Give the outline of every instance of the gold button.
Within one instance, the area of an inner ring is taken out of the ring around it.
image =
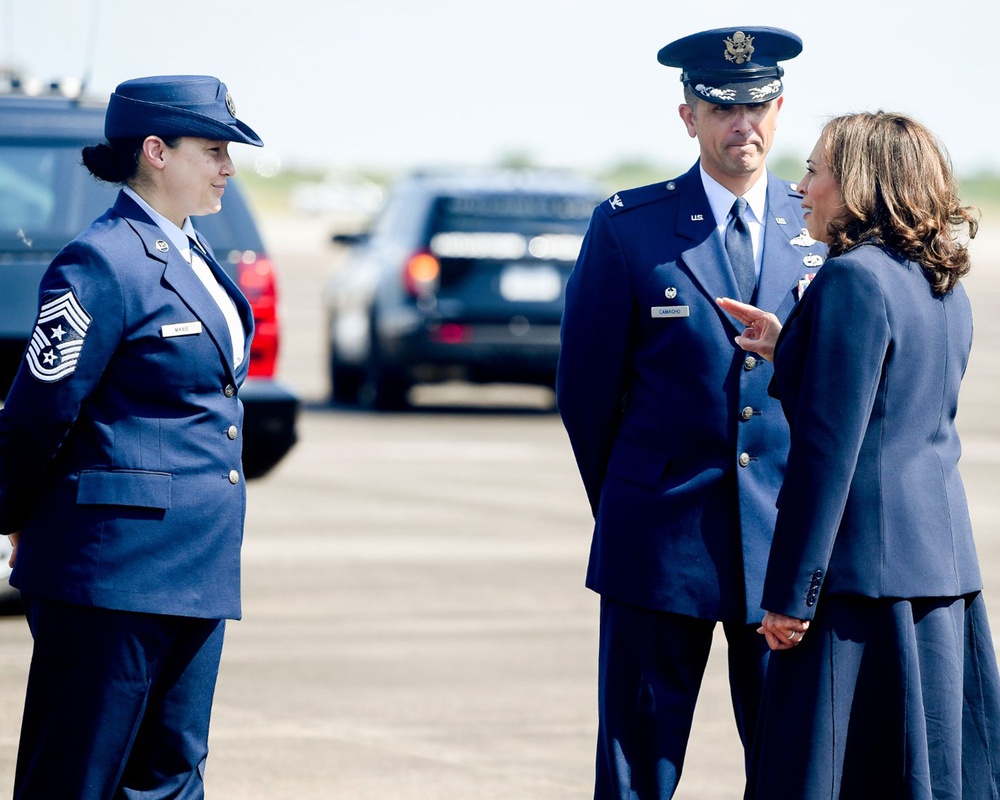
[[[745,360],[743,365],[745,370],[750,371],[754,369],[757,365],[757,359],[752,356],[748,356]]]
[[[230,440],[235,440],[238,435],[238,430],[235,425],[231,425],[227,431],[227,435]]]
[[[750,420],[754,413],[753,407],[748,406],[741,409],[741,418],[744,420]]]
[[[229,478],[230,483],[234,485],[238,483],[240,479],[239,472],[235,469],[230,471],[228,478]]]
[[[227,385],[224,389],[224,393],[226,397],[232,397],[236,394],[236,390],[234,386],[230,384],[231,385]]]
[[[739,465],[742,467],[747,467],[751,461],[751,457],[747,453],[743,452],[739,457]]]

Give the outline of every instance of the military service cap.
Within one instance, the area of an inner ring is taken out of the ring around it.
[[[156,135],[163,137],[190,136],[262,146],[262,140],[249,126],[237,119],[235,105],[225,84],[215,77],[195,75],[170,75],[132,79],[119,84],[110,99],[105,119],[105,135],[107,139],[142,137]]]
[[[777,62],[794,58],[802,51],[802,40],[790,31],[768,27],[734,27],[710,30],[690,35],[668,44],[659,51],[658,60],[662,65],[682,68],[681,81],[703,100],[719,105],[751,104],[769,101],[779,96],[783,89],[781,78],[785,72]]]

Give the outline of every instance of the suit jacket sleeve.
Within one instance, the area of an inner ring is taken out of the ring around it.
[[[592,510],[596,513],[613,442],[622,415],[629,358],[629,345],[633,307],[631,290],[623,252],[615,230],[602,206],[594,213],[577,262],[568,281],[561,335],[561,347],[557,377],[557,404],[570,439]]]
[[[791,319],[776,353],[775,385],[790,422],[791,440],[787,469],[778,500],[778,515],[764,587],[763,609],[803,619],[811,619],[830,558],[878,391],[890,337],[886,308],[878,282],[867,270],[834,259],[826,264],[805,294],[801,311]]]
[[[39,288],[39,307],[71,291],[77,303],[91,319],[84,335],[75,368],[68,374],[53,380],[39,379],[28,366],[28,355],[23,359],[0,416],[0,533],[19,530],[30,513],[59,449],[112,356],[123,333],[124,304],[121,286],[103,255],[94,247],[75,241],[56,257],[44,275]],[[36,320],[35,332],[50,336],[49,326]]]

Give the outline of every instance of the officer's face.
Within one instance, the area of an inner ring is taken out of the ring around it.
[[[236,172],[228,151],[228,142],[194,137],[182,137],[176,148],[164,150],[165,165],[162,171],[163,190],[161,194],[172,213],[160,212],[179,225],[188,216],[216,213],[220,210],[227,179]]]
[[[822,139],[816,143],[807,161],[807,172],[798,185],[799,192],[803,195],[802,206],[804,210],[807,228],[811,237],[817,240],[829,243],[829,223],[840,216],[844,210],[841,186],[825,163],[823,152]]]
[[[681,104],[679,112],[691,137],[698,138],[702,165],[709,175],[728,187],[730,179],[742,181],[763,173],[765,166],[765,158],[771,147],[778,116],[783,98],[758,104],[738,105],[717,105],[696,99],[693,105]]]

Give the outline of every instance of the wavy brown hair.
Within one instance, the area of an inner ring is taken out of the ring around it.
[[[834,118],[824,126],[821,137],[824,160],[841,187],[845,213],[829,224],[831,257],[864,243],[877,242],[922,265],[937,294],[948,293],[971,268],[967,243],[978,231],[978,213],[975,208],[961,205],[951,163],[943,147],[926,127],[909,117],[898,113],[880,111],[850,114]]]

